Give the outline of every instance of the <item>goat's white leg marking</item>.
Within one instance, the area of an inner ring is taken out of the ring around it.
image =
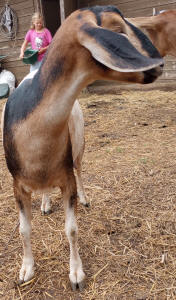
[[[31,194],[26,192],[23,188],[19,188],[15,181],[14,182],[14,193],[16,200],[17,205],[19,209],[19,213],[20,225],[19,230],[20,232],[23,245],[23,260],[19,278],[21,282],[28,281],[33,277],[34,273],[34,261],[32,253],[30,238],[31,234]]]
[[[85,193],[83,184],[82,180],[81,171],[81,167],[79,167],[75,169],[76,180],[77,186],[77,191],[80,203],[86,206],[88,206],[88,203],[87,202]]]
[[[66,217],[65,224],[65,229],[66,233],[70,246],[70,272],[69,276],[73,290],[76,290],[77,286],[79,286],[79,289],[82,290],[84,286],[85,275],[83,271],[82,262],[78,252],[77,240],[78,238],[78,229],[76,220],[75,215],[75,210],[76,202],[77,200],[75,195],[67,196],[66,197],[66,193],[64,199],[65,215],[65,219]]]
[[[32,253],[31,245],[30,241],[31,229],[31,223],[30,221],[23,211],[20,211],[20,233],[22,238],[24,253],[22,266],[20,272],[20,282],[27,281],[29,281],[34,275],[34,261]]]
[[[42,198],[41,211],[42,215],[49,214],[51,213],[51,208],[49,195],[45,193],[46,194],[43,194]]]

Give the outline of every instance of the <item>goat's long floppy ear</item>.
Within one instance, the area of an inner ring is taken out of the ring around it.
[[[144,71],[155,67],[164,64],[158,53],[158,58],[154,58],[143,56],[129,41],[125,36],[103,28],[86,24],[82,26],[81,31],[78,36],[80,43],[91,52],[92,56],[98,61],[104,65],[116,71],[125,72],[135,72]]]

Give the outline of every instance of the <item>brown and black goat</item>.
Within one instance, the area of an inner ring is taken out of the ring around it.
[[[24,252],[22,266],[20,272],[20,281],[29,281],[34,274],[34,261],[32,253],[30,240],[31,232],[31,193],[38,190],[44,192],[56,186],[61,188],[63,198],[66,218],[65,227],[70,246],[70,272],[69,277],[73,289],[83,288],[85,277],[77,245],[77,224],[75,214],[77,199],[77,191],[75,178],[73,170],[73,160],[68,122],[74,102],[81,90],[87,85],[99,79],[130,82],[143,84],[153,82],[162,72],[163,61],[158,52],[147,37],[137,28],[125,20],[120,11],[115,6],[96,6],[88,8],[77,10],[67,18],[57,32],[49,48],[42,66],[32,79],[24,80],[9,98],[6,104],[4,118],[3,141],[7,166],[13,177],[14,194],[19,211],[20,229]]]

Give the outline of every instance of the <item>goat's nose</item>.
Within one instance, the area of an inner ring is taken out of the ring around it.
[[[158,77],[159,76],[161,75],[163,71],[163,66],[164,66],[163,64],[157,67],[143,72],[144,74],[144,83],[146,84],[154,82]]]

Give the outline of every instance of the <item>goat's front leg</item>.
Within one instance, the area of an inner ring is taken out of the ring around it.
[[[78,252],[77,240],[78,238],[78,229],[75,214],[75,212],[77,204],[77,200],[76,185],[74,176],[73,174],[74,183],[70,186],[70,182],[68,182],[68,186],[63,194],[64,201],[65,215],[66,220],[65,223],[65,229],[66,233],[70,246],[70,272],[69,276],[71,284],[73,290],[76,290],[77,286],[81,291],[84,287],[85,275],[83,271],[82,262]],[[72,186],[71,190],[70,188]]]
[[[28,281],[34,276],[34,261],[32,253],[30,238],[31,234],[31,195],[30,193],[26,193],[22,188],[18,188],[16,184],[14,182],[14,193],[16,200],[17,206],[19,210],[19,215],[20,225],[19,230],[21,235],[23,246],[23,253],[24,251],[22,266],[20,270],[20,274],[19,279],[20,283]]]

